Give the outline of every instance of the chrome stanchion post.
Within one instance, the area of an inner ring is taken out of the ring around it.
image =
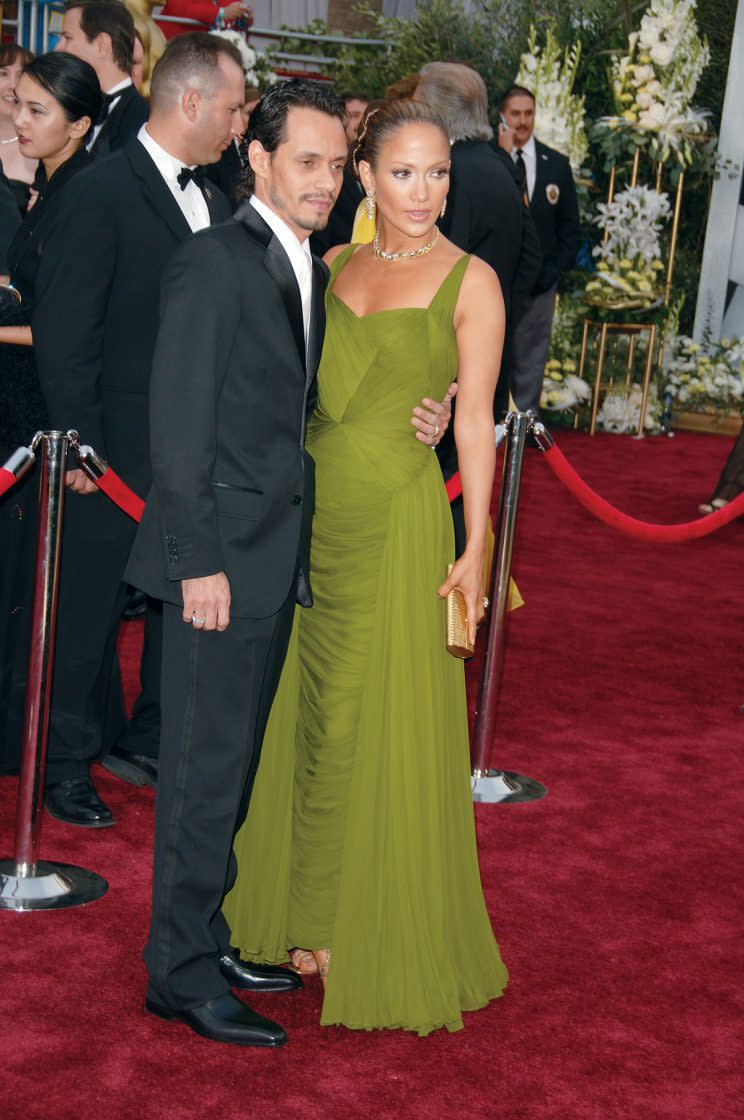
[[[512,557],[526,438],[533,425],[532,414],[517,412],[507,417],[508,442],[504,461],[496,538],[496,550],[491,593],[491,614],[486,641],[485,663],[477,703],[473,748],[472,788],[474,801],[492,803],[521,803],[546,797],[547,788],[535,780],[516,773],[488,768],[488,758],[495,733],[497,704],[504,650],[504,625],[508,602]]]
[[[38,858],[43,804],[56,618],[61,536],[65,489],[64,483],[68,446],[77,436],[54,431],[36,434],[34,446],[41,461],[39,500],[39,523],[36,550],[32,628],[28,665],[21,769],[16,827],[14,860],[0,860],[0,909],[23,911],[65,908],[89,902],[104,895],[109,884],[100,876],[84,869],[60,863],[40,862]]]

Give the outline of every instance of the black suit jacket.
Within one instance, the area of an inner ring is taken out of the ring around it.
[[[532,288],[540,267],[537,242],[513,175],[506,168],[492,147],[486,141],[456,141],[451,148],[450,188],[445,216],[439,223],[443,234],[465,251],[474,254],[487,262],[498,275],[508,316],[515,295]]]
[[[325,324],[324,296],[329,270],[314,257],[313,307],[306,355],[299,289],[287,253],[251,204],[246,201],[231,220],[197,235],[178,250],[167,268],[163,284],[161,322],[153,365],[151,407],[153,483],[124,578],[158,599],[181,604],[181,580],[225,571],[231,586],[231,613],[238,617],[259,618],[274,614],[286,599],[300,562],[299,601],[309,606],[309,546],[314,497],[314,463],[303,449],[306,418],[312,404]]]
[[[536,178],[529,209],[536,225],[543,252],[543,266],[534,288],[535,294],[547,291],[558,282],[562,274],[572,268],[579,248],[580,232],[578,204],[572,171],[568,159],[560,153],[536,141]]]
[[[83,443],[92,444],[135,491],[144,497],[150,483],[148,401],[151,366],[157,332],[160,283],[166,263],[180,243],[191,236],[190,227],[168,187],[142,144],[136,139],[128,147],[80,172],[58,223],[48,239],[38,270],[32,325],[39,377],[54,428],[77,428]],[[229,205],[217,188],[207,185],[205,193],[212,221],[221,221],[230,215]]]
[[[149,103],[142,97],[132,84],[123,90],[116,104],[111,110],[104,124],[90,149],[90,154],[98,158],[124,147],[136,137],[142,125],[147,121],[149,114]]]

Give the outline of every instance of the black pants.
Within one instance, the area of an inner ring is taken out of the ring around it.
[[[136,529],[135,523],[102,494],[80,496],[69,492],[65,501],[55,658],[48,749],[47,784],[87,774],[90,761],[127,733],[120,677],[115,667],[117,634],[122,613],[127,601],[127,590],[121,579]],[[143,671],[143,689],[148,699],[143,735],[133,737],[136,745],[121,741],[126,748],[156,757],[159,736],[157,722],[152,715],[152,700],[159,693],[159,620],[150,621],[149,652]]]
[[[235,834],[244,821],[259,760],[262,741],[287,650],[294,611],[295,586],[279,612],[265,619],[233,619],[225,632],[205,632],[183,622],[181,607],[164,604],[161,709],[162,719],[160,764],[156,808],[152,916],[149,938],[143,954],[149,972],[149,996],[176,1008],[191,1008],[230,990],[219,970],[218,960],[230,948],[230,930],[220,908],[224,897],[234,884],[238,868],[232,848]]]

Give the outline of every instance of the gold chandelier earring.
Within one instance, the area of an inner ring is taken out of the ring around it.
[[[447,197],[445,196],[439,216],[440,220],[444,218],[446,212],[447,204]]]
[[[366,215],[370,222],[374,222],[376,214],[376,204],[374,191],[367,191],[367,196],[365,201]]]

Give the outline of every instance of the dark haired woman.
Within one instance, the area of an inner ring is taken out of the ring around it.
[[[294,945],[293,964],[301,971],[318,971],[326,987],[321,1022],[363,1029],[399,1027],[425,1034],[438,1028],[461,1029],[463,1011],[475,1011],[503,992],[507,978],[484,903],[475,842],[463,663],[446,652],[445,595],[455,586],[465,595],[471,640],[483,613],[482,568],[495,459],[492,407],[504,334],[504,307],[497,276],[481,259],[469,257],[439,234],[436,223],[446,205],[450,160],[449,138],[441,119],[419,102],[397,101],[371,114],[357,157],[360,177],[378,222],[373,243],[331,250],[325,343],[318,376],[318,400],[305,443],[316,464],[316,501],[311,560],[314,607],[296,616],[292,642],[268,728],[247,824],[237,837],[238,881],[224,908],[244,957],[278,964]],[[409,438],[408,402],[417,397],[443,398],[454,372],[458,378],[456,433],[464,495],[467,547],[447,578],[447,564],[455,560],[452,521],[438,462],[428,447]]]
[[[15,127],[22,152],[43,164],[48,182],[12,240],[8,253],[11,285],[0,306],[0,463],[18,446],[26,443],[37,429],[46,426],[46,414],[36,375],[30,326],[36,276],[44,243],[60,218],[74,178],[90,161],[83,142],[102,112],[103,99],[94,69],[84,61],[66,53],[49,53],[25,64],[15,87]],[[17,754],[24,685],[29,613],[37,476],[33,473],[0,503],[0,642],[0,769],[12,767]]]
[[[33,59],[33,53],[17,44],[0,44],[0,163],[16,200],[20,213],[25,214],[29,203],[30,193],[39,162],[21,150],[13,119],[15,108],[15,87],[23,67]]]

